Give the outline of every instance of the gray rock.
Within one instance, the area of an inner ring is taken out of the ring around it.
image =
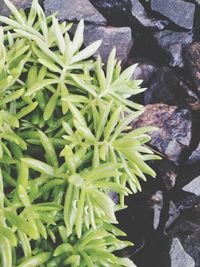
[[[151,202],[153,202],[154,203],[153,208],[154,213],[153,226],[155,230],[158,228],[160,220],[161,211],[163,207],[163,192],[161,191],[157,191],[151,198]]]
[[[154,63],[148,62],[139,62],[137,66],[132,77],[135,80],[143,80],[143,85],[147,85],[156,71],[158,70],[158,68]]]
[[[168,25],[168,21],[164,20],[158,20],[150,17],[147,13],[144,7],[140,2],[139,0],[131,0],[132,6],[132,10],[131,10],[133,17],[137,19],[141,25],[145,26],[143,27],[148,27],[155,28],[161,30],[162,30]]]
[[[166,52],[169,57],[170,62],[170,66],[175,67],[183,67],[184,65],[183,51],[186,45],[191,44],[193,40],[193,34],[190,32],[177,32],[169,30],[165,30],[163,31],[157,32],[154,34],[154,38],[156,39],[159,46]]]
[[[162,103],[172,105],[182,105],[185,101],[186,95],[182,87],[181,87],[179,79],[178,79],[170,68],[166,67],[160,67],[156,73],[153,77],[146,91],[145,90],[144,100],[145,104]]]
[[[136,128],[149,125],[158,127],[160,129],[149,134],[152,138],[150,144],[157,150],[166,156],[170,160],[178,165],[182,159],[184,154],[188,149],[190,145],[192,134],[192,120],[191,113],[188,109],[182,108],[178,108],[175,106],[171,106],[163,104],[154,104],[150,105],[147,105],[144,112],[137,120],[132,123],[132,127]]]
[[[196,196],[200,196],[200,176],[199,176],[194,179],[188,184],[183,187],[183,190],[187,192],[195,194]]]
[[[192,153],[189,158],[188,163],[191,163],[189,164],[200,162],[200,142],[199,145],[197,147]]]
[[[187,46],[185,50],[185,59],[187,67],[188,67],[189,73],[190,74],[194,85],[195,85],[195,89],[199,92],[200,92],[200,44],[199,42],[195,42],[190,45]]]
[[[87,46],[93,42],[99,39],[102,39],[102,44],[98,51],[98,52],[101,56],[104,63],[106,63],[109,55],[114,46],[115,47],[116,47],[117,58],[123,62],[127,60],[128,56],[133,44],[131,30],[129,27],[109,27],[105,26],[87,25],[85,28],[85,45]]]
[[[31,6],[32,0],[10,0],[18,9],[22,8],[23,9],[29,8]],[[0,15],[2,15],[6,16],[10,15],[11,12],[10,11],[4,3],[4,1],[2,0],[0,2]]]
[[[166,1],[160,0],[151,0],[151,7],[153,11],[156,11],[168,18],[177,25],[184,28],[188,29],[192,29],[193,25],[194,16],[195,10],[195,5],[181,0],[164,0]]]
[[[170,201],[169,212],[169,217],[165,224],[165,229],[169,228],[172,224],[180,215],[180,211],[176,206],[173,201]]]
[[[58,1],[52,0],[45,0],[44,3],[45,10],[47,14],[53,13],[57,11],[59,12],[59,19],[61,20],[80,21],[78,20],[83,19],[87,22],[99,24],[105,24],[106,20],[99,12],[90,2],[89,0],[56,0]]]
[[[171,267],[195,267],[195,263],[192,257],[184,251],[184,249],[180,242],[178,238],[174,238],[172,241],[171,249],[170,249]]]

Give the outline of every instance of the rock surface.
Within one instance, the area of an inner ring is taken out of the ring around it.
[[[151,0],[151,7],[154,11],[158,12],[168,18],[177,25],[184,28],[188,29],[192,29],[194,17],[195,9],[195,5],[192,3],[188,3],[184,1],[180,0],[164,0],[166,1],[158,0]]]
[[[172,243],[170,251],[171,263],[171,267],[195,267],[195,263],[192,257],[184,251],[184,249],[181,244],[178,238],[174,238],[172,241]]]
[[[189,162],[190,164],[200,162],[200,142],[198,146],[194,151],[193,151],[188,160],[188,164]]]
[[[178,108],[175,106],[170,106],[163,104],[155,104],[151,105],[147,105],[145,108],[145,112],[139,117],[137,121],[133,122],[132,126],[135,128],[147,125],[157,126],[160,129],[149,134],[153,137],[150,143],[154,148],[164,154],[168,159],[173,161],[177,164],[181,161],[185,151],[189,146],[191,141],[192,131],[192,126],[191,113],[188,109],[182,108]]]
[[[197,195],[195,196],[200,196],[200,176],[199,176],[194,179],[188,184],[183,187],[183,190],[190,193]]]
[[[56,12],[57,10],[59,13],[59,19],[61,20],[80,21],[78,20],[83,19],[87,22],[99,24],[105,24],[106,20],[99,12],[90,2],[89,0],[56,0],[58,1],[52,0],[45,0],[44,2],[44,6],[47,14]]]
[[[144,7],[139,0],[131,0],[132,6],[132,8],[131,12],[133,16],[139,23],[145,27],[155,28],[159,30],[163,30],[168,24],[168,21],[164,20],[158,20],[150,17],[147,13]]]
[[[156,73],[153,77],[149,85],[147,90],[145,91],[145,95],[144,100],[145,104],[162,103],[172,105],[180,105],[184,103],[185,99],[185,97],[183,89],[180,85],[180,82],[170,68],[166,67],[161,67]]]
[[[199,93],[200,91],[200,43],[198,43],[196,42],[187,47],[185,53],[185,57],[186,63],[188,67],[190,74],[192,78],[192,80],[195,86]]]
[[[156,72],[158,70],[158,66],[154,63],[150,62],[140,62],[137,66],[132,77],[132,78],[136,80],[140,79],[143,80],[143,85],[147,85],[150,81],[152,77]]]
[[[125,62],[127,59],[133,43],[132,40],[131,29],[128,27],[109,27],[105,26],[87,25],[85,28],[85,45],[87,46],[93,42],[99,39],[102,39],[102,44],[98,51],[102,57],[102,61],[106,63],[109,55],[114,46],[116,49],[117,58]]]
[[[154,38],[156,39],[159,46],[166,52],[169,57],[170,63],[169,61],[170,66],[175,67],[183,67],[184,65],[183,50],[185,46],[193,42],[193,34],[190,32],[177,32],[169,30],[165,30],[163,31],[157,32],[154,34]]]
[[[10,0],[18,9],[22,8],[23,9],[29,8],[31,6],[32,0]],[[4,3],[4,1],[2,1],[4,0],[0,1],[0,15],[2,15],[6,16],[10,15],[10,11]]]

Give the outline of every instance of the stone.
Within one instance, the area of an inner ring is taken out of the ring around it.
[[[195,263],[192,257],[187,253],[185,251],[178,238],[174,238],[172,241],[171,249],[170,249],[171,267],[195,267]]]
[[[127,59],[133,44],[131,30],[129,27],[112,27],[104,26],[88,25],[86,26],[85,27],[85,40],[84,44],[87,46],[93,42],[99,39],[102,39],[102,44],[99,49],[95,56],[97,56],[98,52],[101,56],[103,62],[106,63],[109,55],[114,46],[115,48],[116,46],[116,53],[118,60],[122,60],[123,64]]]
[[[160,220],[161,211],[163,207],[163,192],[161,191],[157,191],[152,197],[151,195],[151,199],[150,201],[154,203],[152,209],[153,207],[154,215],[153,222],[153,226],[155,230],[158,228]]]
[[[200,44],[199,42],[195,42],[190,45],[187,46],[185,50],[185,58],[186,64],[188,68],[189,73],[191,77],[196,90],[200,93]]]
[[[89,0],[56,0],[58,1],[52,0],[45,0],[44,3],[44,7],[47,14],[50,14],[58,11],[59,17],[60,20],[79,21],[83,18],[85,22],[100,24],[105,24],[106,20],[95,7],[91,4]]]
[[[10,0],[18,9],[22,8],[23,9],[30,8],[32,1],[33,0]],[[8,16],[12,13],[10,11],[4,3],[4,1],[2,1],[4,0],[0,1],[0,15]]]
[[[169,206],[169,217],[165,224],[165,230],[169,228],[176,220],[180,215],[180,211],[174,203],[173,201],[170,201]]]
[[[123,22],[127,20],[131,13],[131,4],[130,0],[90,0],[91,3],[106,17],[111,24],[124,25],[124,23]]]
[[[183,88],[181,87],[179,79],[178,79],[170,68],[166,67],[160,67],[156,73],[152,78],[150,83],[144,95],[144,100],[145,104],[162,103],[172,105],[183,105],[185,101],[186,95],[184,92]]]
[[[190,164],[200,162],[200,142],[199,144],[195,150],[193,151],[188,160],[189,165]]]
[[[143,80],[143,86],[147,85],[150,81],[152,77],[156,72],[158,69],[158,68],[155,63],[149,62],[139,62],[136,68],[132,77],[133,80]]]
[[[132,128],[136,128],[149,125],[154,126],[159,128],[158,130],[150,133],[151,138],[150,145],[163,154],[170,160],[179,165],[180,162],[182,162],[184,155],[189,148],[191,142],[192,132],[192,117],[191,113],[188,109],[184,108],[179,108],[175,106],[171,106],[163,104],[153,104],[151,105],[147,105],[143,114],[136,120],[132,124]]]
[[[150,17],[147,13],[144,7],[139,0],[131,0],[132,6],[132,8],[131,12],[134,19],[135,18],[139,23],[145,27],[154,28],[159,30],[163,30],[168,24],[168,21],[164,20],[158,20]]]
[[[157,42],[160,47],[165,51],[169,58],[169,63],[171,67],[178,67],[182,68],[184,65],[184,60],[183,56],[184,52],[184,48],[188,45],[192,43],[193,39],[193,33],[191,32],[177,32],[169,30],[163,30],[165,31],[161,31],[157,32],[153,35]]]
[[[184,216],[180,216],[178,220],[174,223],[170,229],[169,228],[168,234],[173,237],[177,237],[180,241],[185,251],[194,259],[195,263],[195,267],[199,267],[200,265],[200,245],[199,247],[200,241],[200,209],[191,212],[189,212]]]
[[[183,191],[184,191],[197,195],[195,196],[200,196],[200,176],[199,176],[194,179],[188,184],[183,187]]]
[[[195,4],[187,2],[180,0],[164,0],[166,1],[160,0],[151,0],[151,6],[152,10],[158,12],[168,18],[177,25],[186,29],[192,29],[193,25],[194,16],[195,10]]]

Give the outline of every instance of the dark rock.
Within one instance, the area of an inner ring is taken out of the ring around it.
[[[163,207],[163,193],[162,191],[158,191],[152,196],[151,197],[150,201],[151,201],[153,205],[152,206],[154,212],[153,225],[154,229],[156,230],[158,228],[160,220],[161,211]]]
[[[180,211],[179,210],[176,206],[173,201],[170,201],[169,210],[169,217],[165,224],[165,230],[169,228],[180,215]]]
[[[99,24],[105,24],[106,20],[90,2],[89,0],[75,0],[77,1],[71,0],[56,0],[58,1],[52,0],[45,0],[44,2],[44,6],[47,14],[53,13],[57,11],[59,12],[59,19],[62,20],[78,21],[82,19],[83,19],[87,22]]]
[[[195,196],[200,196],[200,176],[199,176],[194,179],[188,184],[183,187],[183,191],[191,193],[197,195]]]
[[[137,66],[132,77],[135,80],[143,80],[143,85],[147,85],[151,79],[153,75],[158,69],[158,68],[154,63],[148,62],[139,62]]]
[[[188,66],[189,72],[193,80],[193,83],[200,94],[200,43],[194,43],[189,46],[187,46],[185,53],[185,58],[187,66]]]
[[[172,241],[170,252],[171,263],[171,267],[195,267],[195,263],[192,257],[187,253],[185,251],[178,238],[174,238]]]
[[[166,67],[161,67],[156,73],[153,77],[149,85],[147,90],[145,92],[145,96],[144,98],[145,104],[162,103],[172,105],[182,105],[185,101],[185,95],[183,89],[180,85],[180,81],[179,80],[175,75],[170,68]]]
[[[131,13],[131,4],[130,0],[90,0],[90,1],[106,18],[113,23],[121,26],[124,25],[124,21],[127,21]]]
[[[150,143],[154,148],[165,155],[168,159],[173,161],[175,164],[179,164],[183,159],[184,155],[188,149],[190,145],[192,134],[192,124],[191,113],[188,109],[182,108],[178,108],[175,106],[170,106],[163,104],[154,104],[152,105],[147,105],[144,112],[137,120],[132,123],[132,127],[136,128],[149,125],[158,127],[160,129],[149,134],[153,137]]]
[[[134,18],[136,18],[137,21],[139,21],[139,23],[145,27],[155,28],[159,30],[163,30],[168,24],[168,21],[164,20],[159,20],[149,17],[149,16],[146,11],[144,7],[140,2],[139,0],[131,0],[132,6],[132,11],[131,11]]]
[[[169,57],[170,62],[170,66],[175,67],[184,67],[183,50],[187,44],[192,43],[193,39],[193,34],[190,32],[177,32],[169,30],[163,30],[165,31],[155,32],[154,37],[157,41],[158,45],[166,52]]]
[[[179,238],[180,241],[185,251],[194,259],[196,267],[200,267],[200,215],[200,211],[199,209],[184,215],[180,217],[179,218],[173,225],[168,232],[171,236]]]
[[[193,151],[189,158],[188,163],[191,163],[189,164],[200,162],[200,142],[198,146],[194,151]]]
[[[168,190],[172,189],[175,185],[177,176],[178,176],[178,168],[173,162],[168,160],[165,158],[164,158],[161,160],[152,162],[151,166],[155,171],[157,175],[157,178],[162,182],[164,186],[162,189],[163,190]]]
[[[29,8],[31,6],[32,0],[10,0],[18,9],[22,8],[23,9]],[[4,1],[0,1],[0,15],[2,15],[7,16],[11,14],[10,10],[7,7],[4,3]]]
[[[114,46],[115,48],[116,46],[116,51],[117,57],[118,59],[123,61],[124,63],[126,61],[133,43],[132,40],[131,29],[128,27],[112,27],[102,26],[89,25],[85,26],[85,44],[86,46],[99,39],[102,39],[102,44],[98,51],[102,58],[102,61],[106,63],[109,55]]]
[[[164,0],[166,1],[160,0],[151,0],[151,6],[152,10],[158,12],[168,18],[177,25],[184,28],[188,29],[192,29],[193,25],[194,16],[195,10],[195,5],[181,0]]]
[[[177,208],[181,211],[182,209],[182,211],[193,210],[200,208],[200,196],[190,195],[189,195],[177,202],[176,203]]]

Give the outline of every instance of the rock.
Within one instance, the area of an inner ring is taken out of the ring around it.
[[[105,24],[106,20],[99,12],[90,2],[89,0],[56,0],[58,1],[52,0],[45,0],[44,2],[44,6],[47,14],[53,13],[57,11],[59,12],[59,19],[61,20],[78,21],[82,19],[86,22],[94,23],[99,24]]]
[[[163,192],[164,191],[172,189],[175,185],[177,176],[178,176],[178,168],[173,162],[166,159],[167,158],[162,158],[164,159],[157,161],[153,161],[151,164],[151,166],[155,171],[157,175],[157,178],[163,183],[164,187],[162,187]]]
[[[166,156],[169,160],[173,161],[177,165],[183,160],[184,154],[188,149],[190,145],[192,134],[192,120],[191,113],[188,109],[184,108],[178,108],[175,106],[170,106],[163,104],[153,104],[151,105],[147,105],[144,112],[137,120],[132,123],[132,127],[136,128],[149,125],[158,127],[160,129],[149,134],[152,138],[150,143],[154,148]]]
[[[183,247],[180,242],[178,238],[174,238],[172,241],[171,249],[170,249],[171,267],[195,267],[195,263],[193,259],[189,254],[185,252]]]
[[[179,218],[173,225],[168,232],[172,237],[177,237],[180,241],[185,251],[193,258],[195,262],[195,266],[198,267],[200,266],[200,245],[199,247],[200,241],[200,219],[199,221],[200,215],[200,210],[196,210],[192,212],[191,212],[184,216],[179,217]]]
[[[189,72],[192,78],[193,83],[195,86],[197,91],[200,92],[200,43],[197,43],[197,42],[187,46],[185,52],[185,58],[186,64],[188,67]]]
[[[164,20],[159,20],[149,17],[149,16],[146,11],[144,7],[140,2],[139,0],[131,0],[132,5],[132,9],[131,12],[133,16],[139,23],[145,27],[155,28],[159,30],[163,30],[168,24],[168,21]]]
[[[148,62],[139,62],[137,66],[132,77],[135,80],[143,80],[143,85],[147,85],[156,71],[158,70],[158,68],[154,63]]]
[[[168,18],[177,25],[186,29],[192,29],[193,25],[194,16],[195,10],[195,5],[181,0],[164,0],[166,1],[160,0],[151,0],[151,6],[152,10],[158,12]]]
[[[183,190],[190,193],[197,195],[195,196],[200,196],[200,176],[198,176],[198,177],[194,179],[188,184],[183,187]]]
[[[189,162],[190,164],[200,162],[200,142],[198,146],[194,151],[193,151],[188,160],[188,164]]]
[[[116,46],[116,51],[117,57],[118,59],[123,61],[123,63],[126,61],[133,44],[132,39],[131,29],[128,27],[110,27],[104,26],[89,25],[85,26],[85,45],[87,46],[93,42],[99,39],[102,39],[102,44],[98,51],[98,52],[101,56],[104,63],[106,63],[109,55],[114,46],[115,48]]]
[[[177,208],[181,211],[188,210],[194,210],[200,208],[200,196],[190,195],[189,195],[177,202],[176,203]]]
[[[31,6],[32,0],[10,0],[18,9],[22,8],[23,9],[29,8]],[[0,1],[0,15],[8,16],[12,13],[10,11],[4,3],[4,1]]]
[[[193,34],[190,32],[177,32],[169,30],[163,30],[165,31],[155,32],[154,37],[157,41],[158,45],[166,52],[169,57],[170,62],[170,66],[175,67],[183,67],[184,65],[183,51],[186,45],[191,44],[193,39]]]
[[[147,90],[145,92],[144,100],[145,104],[162,103],[172,105],[182,105],[185,101],[185,96],[183,88],[180,86],[180,82],[178,78],[175,75],[170,68],[166,67],[160,67],[156,73],[153,77],[149,85]]]
[[[169,217],[165,224],[165,230],[169,228],[180,215],[180,211],[176,206],[173,201],[170,201],[169,206]]]
[[[106,17],[109,21],[113,22],[118,25],[120,25],[120,26],[124,24],[123,21],[126,21],[130,15],[131,8],[131,4],[130,0],[90,0],[91,3]]]
[[[150,200],[153,204],[152,208],[153,208],[154,213],[153,226],[155,230],[158,228],[160,220],[161,211],[163,207],[163,192],[161,191],[157,191],[152,197],[151,195],[151,200]]]

